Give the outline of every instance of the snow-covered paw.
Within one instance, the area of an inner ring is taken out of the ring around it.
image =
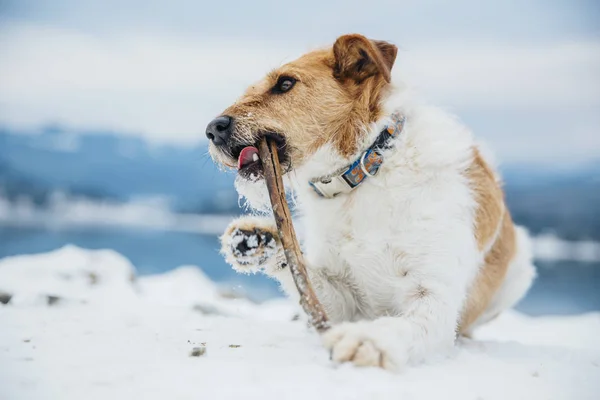
[[[333,327],[323,335],[323,341],[326,348],[330,350],[331,359],[335,362],[339,363],[352,362],[355,366],[366,367],[378,367],[391,370],[396,369],[397,365],[392,356],[391,349],[388,349],[386,345],[379,337],[381,333],[373,331],[379,328],[375,323],[364,321],[366,322],[348,323],[344,323]]]
[[[222,238],[222,250],[226,259],[237,271],[247,273],[256,272],[265,267],[270,261],[274,260],[278,250],[278,245],[273,232],[269,230],[258,227],[247,227],[231,226]]]

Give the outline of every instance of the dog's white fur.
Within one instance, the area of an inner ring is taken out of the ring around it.
[[[319,198],[308,185],[309,179],[330,173],[354,161],[359,154],[347,159],[342,158],[328,145],[323,146],[303,165],[288,175],[288,184],[294,188],[297,198],[298,223],[303,225],[305,236],[303,247],[311,281],[334,326],[322,337],[336,362],[352,361],[356,365],[377,365],[392,369],[419,362],[452,347],[456,337],[457,326],[468,290],[483,263],[484,252],[479,251],[474,231],[476,202],[464,172],[473,160],[474,141],[470,132],[454,117],[437,108],[410,103],[406,90],[396,90],[383,104],[387,115],[399,110],[406,118],[405,127],[394,148],[385,154],[385,161],[376,176],[368,179],[350,194],[328,199]],[[517,251],[503,284],[486,311],[475,324],[491,318],[515,304],[527,291],[535,274],[526,231],[517,230]],[[254,209],[268,209],[268,199],[264,181],[250,182],[239,179],[235,186]],[[278,267],[284,258],[279,254],[261,266],[265,273],[277,279],[289,296],[298,297],[289,270]],[[227,232],[251,227],[274,231],[272,218],[251,216],[234,221]],[[230,248],[231,238],[226,234],[223,238],[223,251],[228,259],[239,271],[254,272],[259,267],[238,264]],[[368,127],[361,151],[370,145],[389,120],[384,119]]]

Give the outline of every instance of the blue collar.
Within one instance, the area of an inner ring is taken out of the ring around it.
[[[360,157],[350,165],[342,168],[331,174],[316,178],[311,179],[309,183],[316,193],[323,198],[333,198],[342,193],[349,193],[361,184],[369,177],[375,176],[384,160],[383,155],[383,151],[393,147],[393,139],[397,138],[403,130],[405,122],[405,117],[396,112],[391,115],[392,125],[388,126],[380,133],[375,141],[368,149],[361,153]]]

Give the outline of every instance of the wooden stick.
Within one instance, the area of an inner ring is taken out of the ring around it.
[[[329,329],[329,322],[323,307],[318,300],[310,283],[300,247],[293,227],[291,214],[287,203],[281,168],[279,161],[277,143],[264,138],[260,141],[259,152],[263,167],[265,179],[267,186],[279,235],[289,267],[300,296],[300,303],[316,330],[321,333]]]

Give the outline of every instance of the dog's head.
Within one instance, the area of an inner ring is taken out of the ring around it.
[[[340,36],[331,48],[311,52],[269,73],[260,81],[249,87],[242,97],[209,124],[205,133],[210,140],[210,153],[216,162],[238,170],[240,178],[260,177],[262,172],[257,149],[259,141],[265,136],[269,136],[278,143],[280,161],[286,170],[300,166],[323,145],[328,143],[344,158],[356,152],[358,143],[367,126],[382,116],[381,103],[391,79],[391,70],[396,57],[397,47],[387,42],[370,40],[359,34]]]

